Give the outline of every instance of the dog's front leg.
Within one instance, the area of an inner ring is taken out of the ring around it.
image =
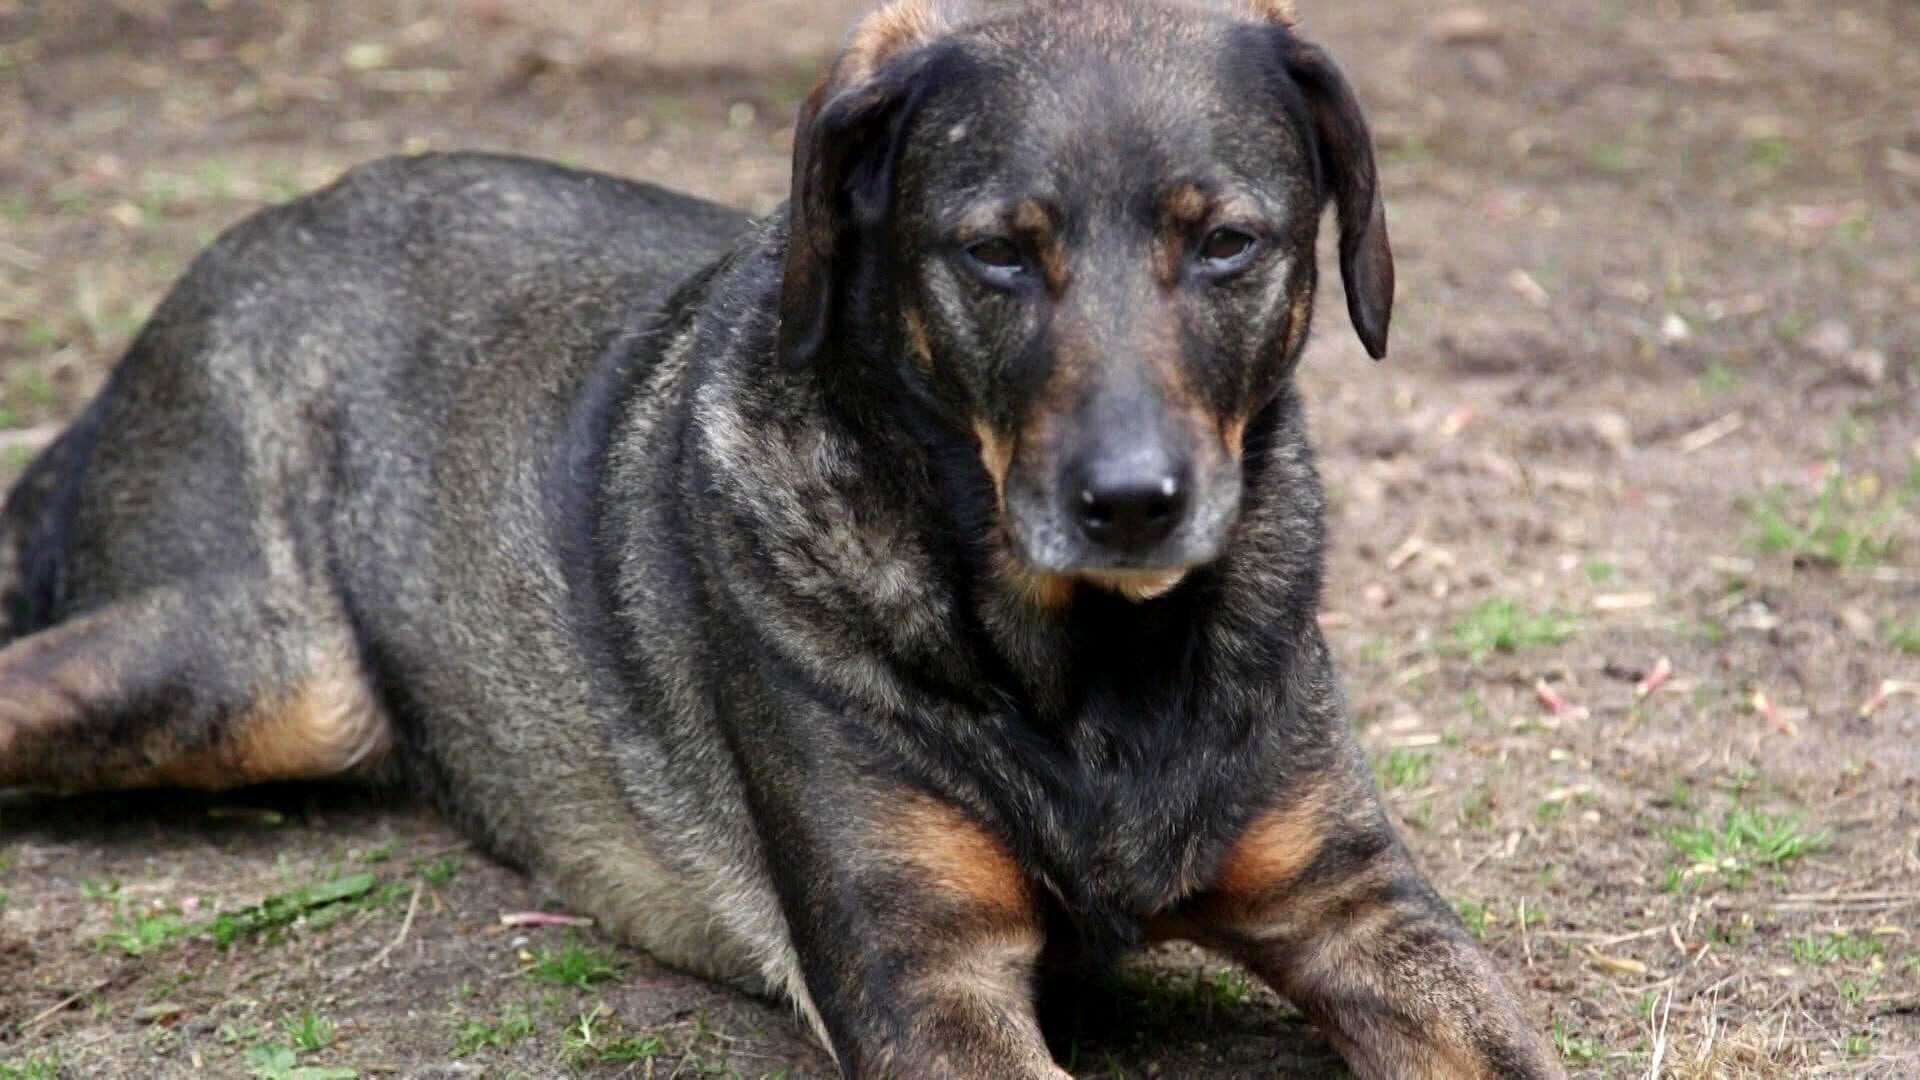
[[[1410,1078],[1557,1078],[1566,1075],[1560,1061],[1485,954],[1417,869],[1386,818],[1359,753],[1351,752],[1288,787],[1243,833],[1225,860],[1215,886],[1185,909],[1176,932],[1231,954],[1297,1005],[1326,1033],[1356,1073],[1371,1080]]]
[[[1050,1058],[1035,1018],[1033,975],[1041,944],[1041,926],[1026,877],[1001,840],[963,811],[939,799],[904,787],[876,791],[864,780],[857,790],[810,791],[809,812],[785,817],[770,850],[804,978],[845,1076],[866,1078],[1066,1078]]]

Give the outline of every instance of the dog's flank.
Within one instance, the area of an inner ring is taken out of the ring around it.
[[[801,112],[790,205],[763,222],[650,187],[513,159],[465,154],[378,163],[230,231],[181,280],[81,421],[28,471],[0,516],[8,643],[0,652],[0,782],[63,790],[163,783],[207,787],[321,776],[397,779],[432,798],[491,850],[552,882],[574,905],[670,964],[795,1001],[850,1076],[1058,1077],[1034,1018],[1039,969],[1101,963],[1146,940],[1184,936],[1228,952],[1302,1006],[1364,1076],[1555,1076],[1560,1066],[1495,972],[1420,876],[1381,812],[1317,625],[1325,509],[1292,376],[1309,330],[1322,211],[1335,208],[1352,323],[1370,352],[1384,352],[1395,286],[1365,119],[1338,69],[1290,31],[1288,5],[1235,0],[986,5],[908,0],[866,20]]]

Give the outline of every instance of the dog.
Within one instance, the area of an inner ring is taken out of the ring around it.
[[[348,778],[421,791],[483,845],[666,964],[795,1002],[848,1077],[1061,1077],[1034,1018],[1037,973],[1107,960],[1145,942],[1186,939],[1231,956],[1300,1006],[1362,1077],[1561,1077],[1559,1061],[1493,965],[1418,871],[1383,811],[1318,626],[1325,513],[1294,378],[1317,292],[1316,235],[1331,203],[1351,323],[1376,359],[1386,351],[1395,274],[1368,129],[1349,83],[1274,0],[1097,0],[976,5],[900,0],[867,17],[800,111],[790,202],[763,221],[658,188],[516,158],[463,154],[380,161],[235,227],[203,253],[145,326],[92,404],[26,472],[0,515],[0,786],[69,791]]]

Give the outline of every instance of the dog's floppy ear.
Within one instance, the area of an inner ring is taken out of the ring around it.
[[[802,107],[796,129],[789,213],[789,238],[780,305],[779,349],[784,360],[797,365],[811,361],[824,346],[833,317],[836,274],[853,237],[884,225],[891,208],[893,175],[906,125],[924,90],[931,59],[926,48],[951,25],[938,0],[899,0],[868,17],[854,32],[852,41]]]
[[[1348,82],[1325,51],[1282,30],[1284,66],[1306,101],[1314,132],[1322,182],[1336,208],[1340,231],[1341,270],[1351,320],[1368,353],[1377,360],[1386,354],[1395,282],[1394,269],[1371,137],[1362,110]]]

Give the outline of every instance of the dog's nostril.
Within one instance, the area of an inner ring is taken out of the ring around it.
[[[1186,491],[1179,479],[1170,474],[1154,478],[1139,478],[1107,483],[1089,483],[1080,490],[1078,508],[1081,528],[1090,538],[1116,548],[1146,548],[1163,541],[1173,531],[1185,509]]]

